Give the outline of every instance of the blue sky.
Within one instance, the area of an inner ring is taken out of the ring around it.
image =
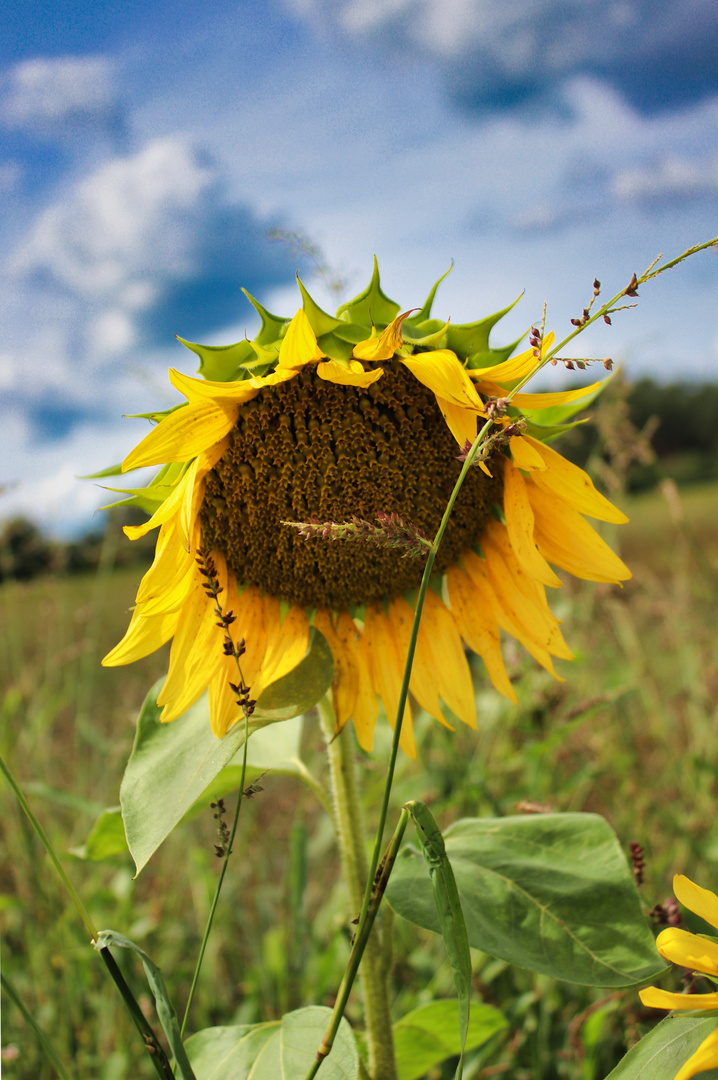
[[[174,335],[212,343],[234,342],[255,325],[242,285],[273,309],[291,315],[298,305],[293,273],[300,269],[320,303],[333,304],[308,259],[267,238],[270,229],[300,230],[321,245],[330,264],[348,279],[346,299],[365,285],[376,252],[386,291],[405,307],[421,303],[434,280],[455,260],[435,310],[462,322],[504,306],[525,289],[524,299],[494,334],[497,344],[517,338],[548,304],[548,325],[562,331],[588,300],[594,275],[615,292],[662,251],[670,256],[718,232],[718,17],[713,0],[425,0],[268,0],[264,3],[127,2],[122,5],[34,0],[5,7],[0,52],[0,263],[1,517],[24,512],[61,535],[85,525],[106,496],[94,485],[74,478],[120,459],[144,432],[143,422],[122,416],[175,402],[165,374],[170,364],[192,373],[194,357],[175,342]],[[636,376],[713,378],[718,366],[718,255],[708,251],[644,289],[638,308],[584,338],[575,354],[611,355]]]

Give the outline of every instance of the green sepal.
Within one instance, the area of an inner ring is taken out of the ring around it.
[[[414,332],[421,334],[424,327],[415,326],[407,321],[402,324],[402,336],[405,344],[413,347],[442,348],[446,344],[448,329],[450,325],[450,319],[422,336],[415,337]],[[433,323],[438,320],[432,320]]]
[[[352,357],[354,345],[349,341],[344,340],[334,333],[329,333],[317,338],[319,347],[325,355],[331,359],[342,361],[346,361]]]
[[[473,368],[487,366],[498,361],[492,359],[482,362],[479,358],[484,356],[489,357],[493,351],[489,349],[489,334],[494,325],[516,305],[521,298],[523,292],[517,299],[505,308],[474,323],[462,324],[455,324],[450,327],[447,335],[449,348],[462,358],[469,358],[469,366]]]
[[[118,464],[108,467],[93,474],[78,476],[77,479],[88,480],[100,479],[123,475],[122,464],[118,462]]]
[[[250,341],[250,345],[257,359],[249,362],[245,365],[246,369],[254,371],[255,368],[264,367],[270,368],[274,366],[277,360],[279,352],[279,346],[276,342],[271,345],[266,347],[255,339]]]
[[[354,344],[367,340],[368,334],[368,328],[356,323],[342,323],[333,331],[333,335],[344,341]]]
[[[537,440],[547,444],[552,442],[566,432],[578,426],[587,422],[589,418],[579,420],[564,424],[550,425],[540,425],[535,423],[526,416],[527,422],[526,433]]]
[[[257,301],[246,289],[242,288],[242,291],[259,315],[261,320],[261,328],[254,340],[262,346],[274,342],[283,337],[290,320],[272,314]]]
[[[420,311],[416,321],[424,321],[430,318],[434,299],[439,286],[452,270],[454,265],[452,260],[450,267],[436,282],[432,287],[429,294]]]
[[[207,346],[187,341],[177,335],[177,339],[200,358],[198,373],[204,378],[210,381],[225,382],[230,382],[235,380],[246,362],[255,358],[251,343],[247,339],[243,339],[239,342],[226,346]]]
[[[374,255],[374,267],[372,277],[367,288],[352,300],[340,306],[337,310],[337,316],[348,322],[357,322],[364,326],[385,326],[392,322],[401,310],[400,305],[386,296],[381,289],[378,262]]]
[[[495,349],[490,347],[484,351],[477,350],[469,355],[466,360],[466,365],[469,369],[478,370],[502,363],[509,359],[515,351],[525,335],[523,335],[518,339],[506,346]],[[520,380],[508,381],[502,380],[503,384],[507,389],[511,389]]]
[[[342,323],[319,307],[308,292],[297,274],[297,282],[303,301],[303,310],[317,339],[333,332],[337,327],[341,327]]]
[[[186,407],[187,404],[186,400],[164,410],[153,411],[145,413],[133,414],[124,414],[124,418],[131,419],[136,418],[149,420],[156,423],[160,423],[164,419],[179,409]]]

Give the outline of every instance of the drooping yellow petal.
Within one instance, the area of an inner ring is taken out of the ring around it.
[[[253,686],[253,696],[257,697],[268,686],[293,670],[305,655],[309,641],[309,626],[305,610],[297,605],[293,605],[286,614],[272,640],[269,640],[263,666]]]
[[[684,1064],[674,1078],[674,1080],[688,1080],[700,1073],[718,1067],[718,1029],[716,1029],[701,1043],[698,1049]]]
[[[691,911],[698,915],[718,930],[718,896],[712,892],[699,886],[684,875],[675,875],[673,881],[674,894],[677,900]]]
[[[507,529],[496,521],[489,521],[483,535],[481,542],[496,597],[500,592],[514,619],[523,626],[526,633],[553,655],[568,660],[573,659],[573,654],[561,635],[557,618],[549,608],[542,585],[526,575],[516,558],[509,540]]]
[[[158,535],[153,563],[142,579],[136,597],[136,602],[140,604],[158,595],[164,594],[184,573],[187,567],[192,564],[194,554],[188,551],[178,534],[176,520],[171,520],[161,526]]]
[[[644,1005],[651,1008],[673,1010],[693,1010],[718,1009],[718,993],[694,994],[673,993],[665,991],[655,987],[649,987],[639,991],[639,997]]]
[[[534,514],[534,538],[543,556],[550,562],[566,570],[575,577],[586,580],[616,583],[632,578],[630,570],[583,517],[563,502],[536,485],[531,478],[526,483],[526,489]]]
[[[661,955],[670,962],[691,970],[696,970],[705,974],[714,976],[718,975],[718,944],[705,938],[677,927],[670,927],[660,933],[656,941],[656,946]]]
[[[469,727],[476,729],[476,717],[475,698],[470,671],[459,632],[451,613],[436,593],[429,589],[426,595],[420,628],[420,636],[423,645],[422,658],[427,665],[431,665],[431,673],[436,683],[441,698],[456,716]]]
[[[476,411],[468,409],[442,398],[437,397],[436,400],[443,417],[459,446],[463,449],[466,442],[473,443],[477,436],[478,415]],[[484,471],[488,471],[483,462],[481,462]]]
[[[438,688],[432,676],[432,665],[426,662],[425,634],[421,633],[423,622],[422,617],[410,682],[410,690],[421,707],[430,715],[450,730],[454,730],[444,718],[440,702]],[[408,653],[414,613],[405,599],[400,596],[393,599],[389,605],[388,616],[394,638],[399,648],[400,662],[405,664]]]
[[[500,580],[498,584],[494,576],[489,576],[486,560],[481,559],[472,552],[463,552],[462,562],[473,584],[480,589],[486,605],[499,625],[524,646],[529,653],[557,680],[564,681],[555,671],[550,655],[545,645],[537,642],[535,633],[529,634],[522,623],[515,616],[516,597],[512,595],[511,587],[505,588]]]
[[[351,639],[357,633],[348,611],[341,612],[338,620],[339,624],[344,623],[341,636],[335,626],[330,611],[321,608],[315,615],[314,626],[327,640],[334,659],[334,673],[332,683],[332,702],[338,732],[342,729],[352,714],[357,699],[359,672],[355,657],[356,648]]]
[[[540,393],[517,393],[512,399],[511,404],[520,410],[543,409],[566,404],[580,399],[598,388],[601,384],[597,382],[588,386],[569,391],[563,391]]]
[[[561,587],[561,581],[550,568],[546,560],[537,548],[534,536],[534,515],[522,474],[509,459],[502,457],[504,486],[503,497],[503,505],[509,541],[516,557],[523,570],[536,580],[549,587]]]
[[[369,645],[364,631],[359,634],[355,627],[354,635],[349,634],[347,626],[342,624],[343,612],[340,616],[339,631],[348,648],[354,647],[355,651],[354,657],[358,671],[358,686],[356,700],[353,711],[353,722],[359,745],[367,752],[371,752],[373,745],[373,736],[379,709],[377,694],[371,664]]]
[[[356,386],[364,388],[377,381],[383,374],[383,368],[376,368],[367,372],[359,361],[350,361],[348,366],[335,360],[330,360],[318,364],[317,373],[320,378],[336,384]]]
[[[513,461],[516,467],[525,470],[532,470],[537,469],[542,471],[546,470],[547,466],[540,454],[535,449],[527,439],[522,436],[514,436],[509,439],[509,444]]]
[[[483,403],[465,369],[454,353],[449,350],[436,350],[410,357],[402,358],[401,362],[414,376],[417,380],[434,392],[437,397],[461,407],[483,412]]]
[[[187,493],[192,491],[195,482],[198,465],[198,459],[194,460],[164,501],[147,521],[138,526],[124,526],[123,531],[128,538],[133,541],[145,535],[153,529],[163,525],[173,519],[177,519]]]
[[[532,471],[533,478],[540,487],[561,499],[578,512],[602,520],[620,524],[629,521],[625,515],[596,490],[589,476],[582,470],[544,444],[528,436],[522,436],[539,454],[547,467],[544,471]]]
[[[284,368],[277,367],[275,370],[270,372],[264,376],[252,376],[248,381],[249,385],[258,390],[266,387],[280,384],[292,379],[297,375],[299,368],[284,367]]]
[[[175,369],[170,369],[169,375],[170,381],[175,388],[187,398],[188,402],[193,403],[210,400],[222,406],[240,405],[254,398],[257,394],[248,380],[241,380],[226,382],[212,381],[187,375]]]
[[[123,461],[121,468],[125,471],[150,465],[187,461],[195,457],[224,438],[235,424],[239,413],[240,404],[228,402],[220,404],[210,399],[200,399],[176,410],[160,421]]]
[[[524,377],[532,372],[538,362],[533,349],[530,349],[497,365],[473,370],[471,372],[473,378],[481,380],[490,380],[495,382],[514,381]],[[555,337],[554,332],[550,332],[545,336],[540,353],[544,356],[551,347]]]
[[[473,651],[482,658],[491,682],[497,691],[516,704],[517,700],[515,691],[508,677],[502,656],[498,622],[493,615],[491,605],[472,579],[456,565],[451,565],[447,572],[447,583],[451,610],[462,638]]]
[[[213,734],[218,738],[222,738],[233,725],[240,721],[244,721],[244,715],[241,708],[238,704],[235,692],[231,689],[230,682],[236,683],[237,679],[232,677],[233,658],[226,657],[210,681],[208,699],[211,726]],[[232,660],[232,665],[226,662]],[[236,675],[236,665],[233,673]]]
[[[403,672],[399,650],[388,620],[382,611],[376,606],[367,607],[363,637],[367,644],[371,670],[374,685],[382,699],[389,722],[393,729],[397,717]],[[411,710],[407,700],[404,711],[400,739],[400,748],[411,758],[416,758],[417,752],[413,731]]]
[[[390,359],[402,345],[403,341],[401,333],[401,329],[403,322],[412,311],[408,311],[399,315],[379,334],[374,334],[356,345],[353,350],[353,355],[356,359],[371,361],[384,361]]]
[[[300,309],[290,322],[280,347],[278,361],[278,368],[288,368],[297,370],[311,362],[321,360],[325,355],[318,346],[315,334],[303,309]]]
[[[135,608],[124,638],[102,659],[102,665],[107,667],[125,665],[147,656],[158,649],[172,637],[177,625],[179,613],[175,612],[143,618],[140,608]]]

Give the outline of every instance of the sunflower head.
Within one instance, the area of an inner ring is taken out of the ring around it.
[[[420,706],[448,727],[455,717],[475,725],[474,691],[464,646],[480,655],[498,692],[517,700],[501,656],[501,630],[513,635],[554,675],[552,657],[572,658],[544,594],[562,583],[550,564],[594,581],[620,581],[631,575],[582,515],[618,522],[626,518],[596,491],[588,477],[546,445],[566,426],[541,424],[561,407],[563,422],[599,390],[597,386],[555,394],[512,393],[550,350],[554,337],[533,332],[529,350],[513,355],[517,342],[498,350],[489,345],[490,330],[511,307],[462,326],[431,317],[438,281],[422,307],[404,311],[383,293],[376,263],[368,287],[333,316],[320,309],[299,280],[302,307],[290,320],[273,315],[247,293],[262,322],[256,338],[220,348],[182,342],[200,357],[199,379],[172,372],[170,378],[187,403],[155,418],[157,425],[125,459],[123,470],[157,464],[163,468],[146,490],[126,490],[130,502],[152,511],[147,525],[125,529],[132,538],[159,527],[156,560],[141,583],[128,633],[104,663],[128,663],[173,637],[168,677],[159,698],[165,720],[175,719],[208,687],[213,730],[221,736],[239,716],[229,687],[232,657],[223,656],[212,605],[207,604],[196,562],[198,550],[211,550],[236,633],[245,643],[243,679],[261,706],[261,694],[299,663],[307,648],[310,625],[326,639],[334,658],[333,700],[339,728],[352,717],[361,745],[369,750],[380,697],[391,721],[395,718],[415,596],[423,572],[422,537],[428,545],[436,533],[479,423],[493,425],[477,468],[468,471],[439,549],[420,631],[410,690]],[[416,753],[408,705],[401,737],[407,753]]]

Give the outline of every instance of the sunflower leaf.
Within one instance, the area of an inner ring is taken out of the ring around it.
[[[633,877],[616,837],[605,820],[594,814],[568,813],[457,821],[445,831],[445,846],[455,876],[471,945],[499,958],[537,972],[584,985],[611,987],[630,986],[653,978],[665,969],[642,909]],[[438,933],[442,928],[421,855],[406,847],[397,860],[385,895],[395,911],[410,921]]]
[[[718,1018],[714,1012],[682,1016],[668,1016],[655,1028],[636,1043],[605,1080],[673,1080],[680,1068],[699,1047],[704,1040],[716,1030]],[[718,1068],[700,1072],[700,1080],[718,1080]]]
[[[319,1006],[299,1009],[283,1016],[281,1021],[242,1026],[209,1028],[198,1032],[186,1041],[186,1050],[198,1080],[247,1080],[251,1076],[252,1080],[303,1080],[315,1059],[317,1049],[331,1017],[331,1009]],[[332,1051],[322,1065],[321,1076],[326,1080],[359,1080],[359,1059],[354,1035],[347,1021],[342,1019]]]
[[[199,701],[182,716],[168,724],[160,723],[161,709],[155,701],[162,685],[161,680],[152,688],[141,709],[134,745],[120,788],[120,799],[127,841],[138,875],[154,852],[244,744],[245,723],[240,719],[222,739],[215,738],[211,730],[206,696]],[[294,670],[268,687],[260,696],[249,724],[250,734],[268,725],[299,715],[315,705],[326,692],[333,678],[333,658],[326,639],[312,627],[307,652]]]

